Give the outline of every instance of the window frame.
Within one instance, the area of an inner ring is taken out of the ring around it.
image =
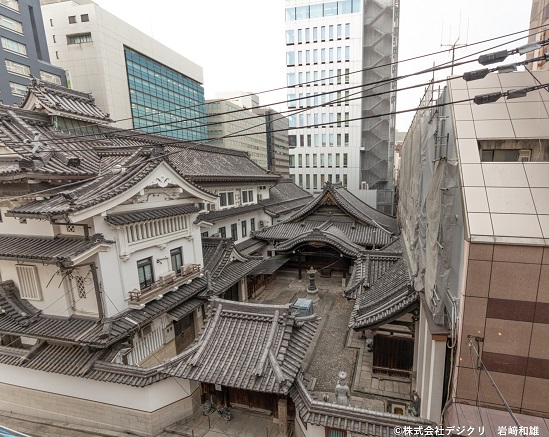
[[[183,254],[182,247],[178,247],[170,250],[170,257],[172,270],[176,273],[180,271],[182,266],[183,266]],[[174,265],[174,260],[176,265],[175,267]],[[179,257],[179,263],[178,260],[178,255]]]
[[[92,36],[91,32],[86,32],[82,33],[66,35],[67,39],[67,45],[73,45],[89,43],[93,42]],[[85,40],[84,37],[89,37],[89,39],[85,38]]]
[[[238,228],[237,223],[233,223],[232,225],[231,223],[231,237],[234,241],[238,241]]]
[[[145,289],[151,286],[155,282],[154,278],[154,274],[153,257],[147,257],[136,262],[137,268],[139,285],[141,290]],[[148,265],[150,268],[150,278],[146,278],[146,268]],[[143,271],[144,282],[141,281],[139,273],[142,268]],[[149,284],[149,279],[151,280]]]
[[[2,36],[1,38],[2,46],[3,49],[9,52],[17,54],[21,56],[28,57],[28,54],[26,45],[17,41]],[[19,47],[23,47],[24,49],[24,53],[20,51],[7,47],[4,45],[4,41],[11,43],[14,43],[19,49]]]
[[[4,7],[12,11],[15,11],[19,13],[20,11],[19,1],[17,0],[0,0],[0,6]],[[14,8],[8,5],[7,3],[11,3],[10,4],[14,3],[16,4],[16,8]]]
[[[68,23],[71,24],[75,24],[77,23],[76,16],[77,15],[72,15],[74,16],[68,16]]]
[[[241,223],[241,232],[242,238],[247,237],[247,220],[242,220]]]

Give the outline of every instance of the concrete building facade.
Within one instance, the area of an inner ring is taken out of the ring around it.
[[[50,64],[50,60],[39,0],[1,0],[0,5],[0,37],[2,46],[0,71],[4,72],[0,76],[0,99],[4,104],[11,105],[20,103],[26,94],[31,76],[41,80],[66,86],[67,84],[64,70]]]
[[[291,153],[294,157],[291,173],[297,184],[311,192],[319,192],[326,181],[341,182],[356,196],[385,212],[392,213],[394,125],[395,116],[381,116],[394,111],[396,98],[387,80],[396,76],[396,65],[390,65],[397,60],[399,3],[392,0],[349,0],[333,2],[286,0],[286,26],[288,106],[297,110],[290,118],[290,128],[295,129],[290,136]],[[335,165],[335,154],[348,156],[347,164],[339,167]],[[376,84],[369,88],[359,88],[367,83]],[[385,65],[385,67],[369,69],[376,65]]]
[[[208,100],[206,103],[206,111],[208,118],[208,137],[212,145],[225,148],[247,152],[252,160],[257,164],[265,169],[268,169],[267,146],[267,138],[265,134],[265,123],[262,115],[259,115],[251,110],[246,109],[228,100]]]
[[[548,72],[533,73],[491,74],[481,80],[467,82],[459,77],[450,78],[446,87],[437,95],[432,88],[428,89],[403,145],[399,189],[399,215],[415,288],[421,295],[422,304],[416,330],[419,334],[415,347],[416,389],[421,398],[421,417],[438,420],[443,416],[445,426],[456,426],[465,422],[470,426],[485,427],[484,436],[496,436],[500,426],[538,426],[539,436],[548,431],[543,418],[549,417],[546,395],[549,385],[549,356],[543,342],[548,333],[547,304],[548,275],[549,199],[548,103],[545,91],[533,89],[523,98],[480,105],[465,100],[489,93],[534,86],[549,81]],[[432,103],[462,101],[433,110]],[[434,123],[423,123],[428,118]]]
[[[187,140],[204,140],[208,136],[204,118],[205,113],[202,68],[101,8],[90,0],[42,0],[42,11],[51,58],[68,71],[72,87],[81,91],[92,92],[99,107],[110,115],[119,128],[136,128],[152,133],[156,133]]]
[[[549,38],[549,31],[541,27],[548,24],[549,20],[549,0],[533,0],[530,21],[530,28],[531,30],[529,38],[529,43],[531,43]],[[545,55],[549,50],[549,46],[544,46],[536,50],[526,53],[526,58],[529,59]],[[533,70],[545,70],[549,69],[549,66],[545,60],[541,60],[529,65],[526,67]]]

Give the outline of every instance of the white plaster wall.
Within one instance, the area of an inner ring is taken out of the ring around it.
[[[218,232],[220,228],[224,226],[226,229],[226,236],[231,238],[231,225],[236,223],[237,225],[238,238],[237,243],[241,243],[251,238],[250,218],[255,218],[255,231],[259,231],[260,227],[259,222],[263,221],[267,227],[271,224],[271,218],[265,213],[263,209],[259,209],[250,213],[232,217],[217,221],[216,222],[213,227],[203,227],[202,232],[208,231],[210,236],[213,234]],[[247,236],[242,238],[242,226],[241,224],[245,219],[247,223]]]
[[[178,378],[169,378],[145,387],[141,388],[62,375],[2,364],[0,364],[0,382],[11,385],[16,381],[18,386],[31,389],[93,401],[147,412],[151,412],[177,401],[191,396],[198,386],[196,382]]]
[[[15,261],[2,260],[0,264],[0,275],[3,280],[13,280],[16,285],[20,288],[20,283],[16,268],[16,264],[23,264],[29,266],[36,266],[41,289],[42,300],[29,300],[30,303],[47,314],[59,316],[70,316],[72,313],[70,309],[71,304],[63,283],[63,277],[57,266],[48,264],[44,265],[35,263],[25,262],[19,263]],[[92,288],[87,298],[95,301],[95,294]],[[87,289],[94,286],[90,285]]]
[[[19,218],[7,217],[5,215],[6,211],[13,208],[2,207],[0,210],[2,216],[2,220],[0,223],[0,233],[5,234],[10,234],[48,236],[54,236],[52,227],[48,221],[42,220],[27,219],[25,223],[21,223]]]
[[[131,112],[123,47],[125,45],[201,83],[203,82],[203,73],[201,67],[138,30],[93,3],[79,5],[72,1],[42,5],[42,12],[50,56],[53,63],[69,71],[74,89],[92,93],[101,109],[109,113],[114,120],[131,118]],[[66,35],[82,33],[91,32],[93,42],[81,44],[67,45]],[[131,119],[118,123],[118,127],[133,128]],[[77,23],[69,25],[68,16],[76,15]],[[89,22],[81,22],[80,14],[89,14]]]

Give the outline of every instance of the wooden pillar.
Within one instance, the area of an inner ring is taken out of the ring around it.
[[[287,407],[287,399],[281,397],[278,402],[278,410],[279,428],[279,432],[278,437],[287,437],[288,431]]]
[[[302,278],[302,272],[301,257],[301,253],[298,249],[297,253],[298,255],[298,278],[301,282]]]

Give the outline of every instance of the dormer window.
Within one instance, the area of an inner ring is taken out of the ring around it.
[[[74,135],[84,135],[99,136],[104,137],[100,130],[99,126],[91,123],[69,118],[58,116],[53,116],[53,126],[54,130],[60,133]]]

